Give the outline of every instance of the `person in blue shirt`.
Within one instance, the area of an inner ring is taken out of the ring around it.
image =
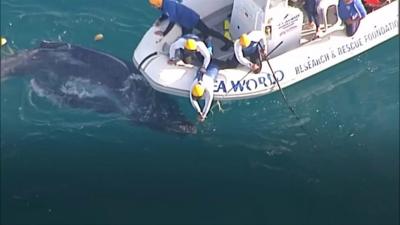
[[[362,3],[361,0],[339,0],[338,9],[339,16],[344,23],[345,23],[346,31],[347,36],[353,36],[356,32],[360,24],[360,20],[364,18],[365,17],[367,13],[365,8]]]
[[[195,28],[201,32],[205,37],[212,36],[224,42],[226,44],[220,49],[225,51],[232,47],[233,43],[222,34],[214,30],[209,28],[200,18],[199,14],[193,10],[175,0],[149,0],[150,5],[162,11],[162,15],[156,22],[156,27],[163,21],[167,19],[169,20],[169,24],[165,31],[160,31],[156,32],[157,35],[164,36],[168,34],[175,24],[175,23],[181,26],[183,35],[187,34],[192,33],[193,29]]]

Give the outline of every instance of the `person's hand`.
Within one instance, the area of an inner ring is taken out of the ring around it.
[[[267,58],[268,54],[266,49],[265,48],[262,52],[261,50],[261,54],[262,60],[267,60]]]
[[[202,112],[198,112],[198,117],[197,118],[199,122],[204,122],[206,118],[206,115]]]
[[[204,122],[206,118],[205,114],[201,113],[200,113],[198,117],[198,121],[200,122]]]
[[[166,62],[170,65],[176,65],[177,61],[173,59],[170,59]]]
[[[264,50],[263,48],[263,53],[266,57],[268,54],[268,52],[266,48]]]
[[[197,117],[197,121],[199,122],[203,122],[204,121],[200,113]]]
[[[163,33],[163,31],[159,30],[154,33],[159,36],[164,36]]]
[[[253,71],[257,71],[259,68],[259,66],[258,65],[253,63],[251,66],[251,70]]]
[[[202,67],[198,70],[203,74],[206,74],[207,71],[206,70],[204,67]]]

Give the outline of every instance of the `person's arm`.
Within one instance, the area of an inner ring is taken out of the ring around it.
[[[168,15],[163,13],[159,18],[158,21],[160,23],[168,19]]]
[[[197,101],[198,100],[193,99],[193,97],[191,91],[190,92],[190,101],[192,106],[193,106],[197,113],[201,115],[201,110],[199,105]]]
[[[361,1],[362,0],[354,0],[355,2],[355,6],[357,10],[360,15],[360,19],[364,18],[367,14],[366,10],[364,6]]]
[[[193,99],[192,95],[190,95],[190,100],[192,105],[195,109],[198,114],[201,114],[200,106],[199,105],[197,101],[198,100]]]
[[[240,62],[240,64],[244,65],[250,68],[251,68],[252,64],[248,59],[243,56],[242,48],[239,42],[239,40],[235,41],[234,49],[235,53],[235,55],[236,59]]]
[[[254,41],[253,39],[252,41],[258,42],[259,47],[261,47],[261,49],[265,55],[267,54],[266,45],[267,47],[267,42],[265,34],[261,31],[253,31],[256,33],[254,37]]]
[[[264,50],[265,54],[267,54],[267,42],[266,37],[267,36],[263,35],[261,41],[262,47]]]
[[[203,64],[202,68],[203,67],[206,70],[211,60],[211,55],[206,45],[202,42],[197,42],[198,47],[198,51],[200,52],[204,59]]]
[[[166,29],[164,30],[166,31],[163,31],[162,35],[165,36],[171,31],[175,24],[174,22],[169,22],[169,23]]]
[[[184,48],[185,39],[183,38],[179,38],[178,40],[173,43],[170,47],[169,54],[169,59],[174,61],[175,57],[176,50],[183,48]]]
[[[259,43],[259,45],[263,48],[265,47],[267,43],[266,40],[265,35],[262,31],[256,30],[258,31],[253,31],[248,35],[249,39],[253,42]]]
[[[339,16],[342,21],[346,21],[350,16],[348,11],[345,6],[345,2],[344,4],[343,0],[339,0],[338,8],[338,12]]]
[[[213,99],[213,89],[206,88],[204,95],[205,100],[205,104],[202,112],[202,117],[205,118],[206,118],[207,115],[211,107]]]
[[[197,100],[194,99],[192,93],[193,87],[198,83],[198,79],[194,79],[194,80],[190,88],[190,94],[189,92],[190,100],[191,104],[198,114],[201,115],[201,111],[200,106]]]

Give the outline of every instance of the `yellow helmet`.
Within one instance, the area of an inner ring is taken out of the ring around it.
[[[205,91],[204,87],[199,84],[197,84],[193,87],[192,91],[192,95],[195,97],[202,97],[204,93],[204,89]]]
[[[161,8],[162,6],[163,0],[149,0],[149,3],[153,6],[157,8]]]
[[[241,35],[240,38],[240,45],[245,48],[246,48],[250,45],[251,41],[247,34],[245,33]]]
[[[193,39],[187,39],[185,43],[184,47],[186,50],[195,51],[197,48],[197,44],[195,40]]]

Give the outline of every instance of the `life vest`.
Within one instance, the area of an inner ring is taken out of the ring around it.
[[[181,49],[180,54],[181,52],[181,57],[184,63],[189,64],[200,67],[202,66],[204,59],[200,52],[196,51],[194,52],[188,51],[184,49]],[[194,34],[186,34],[182,36],[182,37],[186,39],[192,39],[199,42],[203,41],[196,35]]]
[[[242,49],[243,55],[244,57],[248,57],[250,58],[257,54],[258,54],[259,50],[259,46],[258,42],[256,42],[252,41],[248,47]]]
[[[184,63],[189,64],[200,67],[203,65],[204,58],[202,54],[200,52],[196,51],[197,52],[188,51],[184,49],[181,49],[180,52],[182,60]],[[196,41],[202,42],[201,38],[198,36],[194,34],[186,34],[182,36],[182,37],[186,39],[192,39]],[[211,37],[207,38],[205,42],[204,42],[208,49],[208,50],[212,56],[212,50]]]
[[[225,20],[224,21],[224,28],[223,26],[224,33],[224,37],[229,40],[232,40],[231,35],[229,30],[230,26],[230,23],[228,19],[227,19]]]

